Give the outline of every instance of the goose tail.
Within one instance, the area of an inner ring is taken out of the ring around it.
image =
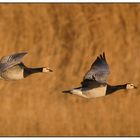
[[[71,95],[71,90],[64,90],[66,91],[62,91],[62,93],[70,93]]]

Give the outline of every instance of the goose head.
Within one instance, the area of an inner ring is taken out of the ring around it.
[[[130,83],[127,83],[126,85],[126,89],[136,89],[137,88],[134,84]]]
[[[45,67],[42,69],[42,72],[46,73],[47,72],[52,72],[54,71],[49,68]]]

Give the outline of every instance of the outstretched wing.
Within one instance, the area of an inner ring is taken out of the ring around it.
[[[10,55],[2,57],[0,61],[0,73],[8,69],[9,68],[13,67],[14,65],[19,64],[24,56],[25,54],[26,56],[27,52],[23,52],[21,53],[17,53]]]
[[[106,83],[107,78],[110,72],[109,70],[109,66],[108,65],[105,57],[105,53],[103,53],[103,55],[98,56],[92,65],[89,71],[85,74],[84,79],[84,80],[87,79],[91,79],[95,80],[100,83]]]

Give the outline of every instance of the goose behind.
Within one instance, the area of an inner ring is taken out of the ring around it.
[[[52,70],[48,68],[44,67],[34,68],[30,68],[24,65],[23,61],[22,63],[22,58],[28,53],[24,52],[21,52],[23,53],[17,53],[10,55],[2,57],[0,61],[0,78],[6,80],[18,80],[23,79],[27,77],[32,74],[36,73],[45,72],[52,72]]]

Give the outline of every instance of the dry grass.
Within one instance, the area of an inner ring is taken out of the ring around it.
[[[112,135],[113,136],[140,135],[140,123],[139,114],[140,98],[139,90],[123,91],[117,92],[110,96],[89,100],[80,97],[69,95],[65,95],[60,91],[78,86],[86,72],[97,55],[104,51],[106,52],[106,56],[111,70],[111,74],[109,78],[109,83],[116,84],[131,82],[139,86],[140,78],[140,66],[139,62],[140,48],[140,5],[128,4],[81,4],[0,4],[0,55],[3,56],[15,52],[26,51],[30,52],[24,59],[25,64],[29,66],[48,66],[54,70],[54,73],[48,74],[39,74],[32,76],[20,81],[0,81],[0,135],[22,136],[28,136],[32,135],[37,136],[106,136]]]

